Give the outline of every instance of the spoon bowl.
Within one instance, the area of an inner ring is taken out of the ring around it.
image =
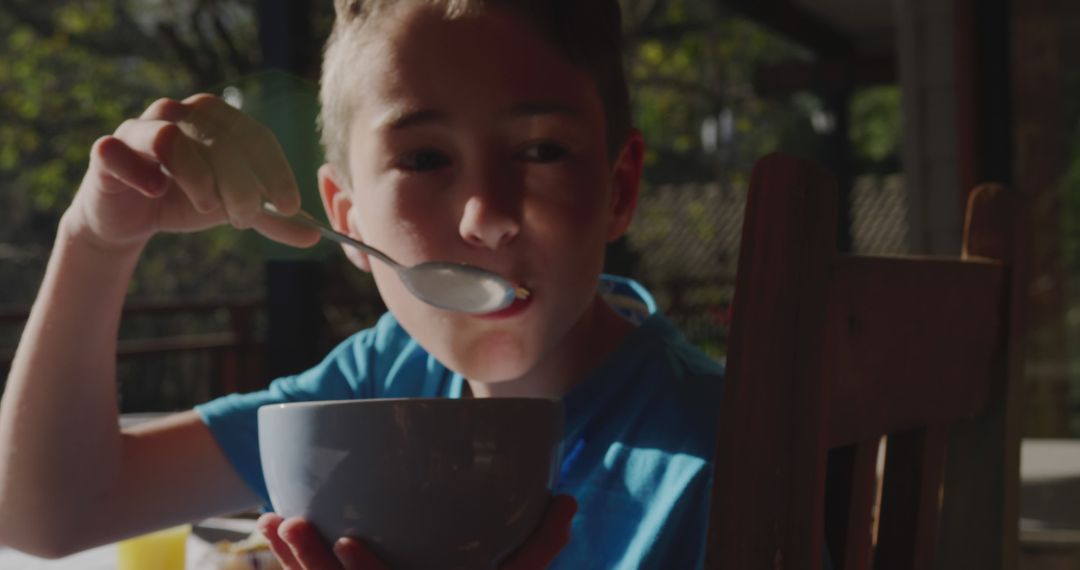
[[[305,211],[301,211],[294,215],[283,214],[271,204],[263,203],[263,211],[278,218],[316,229],[324,238],[354,247],[378,259],[395,270],[400,280],[413,295],[422,301],[440,309],[472,314],[482,314],[494,312],[508,307],[517,299],[526,299],[530,295],[528,290],[514,285],[504,278],[494,273],[468,264],[437,261],[425,262],[411,266],[404,266],[376,248],[337,231],[316,219]]]

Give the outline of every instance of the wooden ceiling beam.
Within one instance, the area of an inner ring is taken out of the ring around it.
[[[813,61],[794,60],[781,62],[760,67],[755,71],[754,82],[755,91],[759,96],[766,97],[784,96],[801,91],[835,91],[879,85],[890,85],[898,82],[896,57],[889,55],[878,55],[876,56],[857,56],[845,58],[825,58]]]
[[[719,4],[729,8],[789,39],[806,47],[820,57],[841,57],[851,55],[855,50],[854,40],[818,16],[787,0],[716,0]]]

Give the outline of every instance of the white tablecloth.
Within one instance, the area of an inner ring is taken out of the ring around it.
[[[212,541],[224,539],[238,541],[254,530],[254,519],[212,518],[197,524],[194,533],[188,537],[186,553],[186,570],[217,570],[217,566]],[[117,565],[116,544],[109,544],[57,560],[45,560],[0,546],[0,570],[115,570]]]
[[[0,547],[0,569],[7,570],[115,570],[117,566],[116,545],[110,544],[56,560],[46,560],[27,555],[10,549]],[[188,540],[185,566],[186,570],[217,570],[212,557],[208,556],[212,551],[212,545],[192,535]]]

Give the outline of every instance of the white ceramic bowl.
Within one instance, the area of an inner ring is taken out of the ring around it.
[[[492,568],[531,534],[547,506],[560,461],[563,420],[561,404],[554,400],[523,398],[486,398],[478,399],[399,399],[311,402],[270,405],[258,409],[261,460],[272,504],[279,516],[300,516],[313,523],[329,544],[343,535],[361,538],[392,568]]]

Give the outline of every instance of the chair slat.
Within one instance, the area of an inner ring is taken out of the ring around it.
[[[889,433],[976,415],[985,405],[991,361],[999,339],[1002,265],[998,261],[921,258],[880,258],[839,256],[833,266],[829,294],[828,353],[831,384],[829,443],[833,447],[876,438]]]
[[[948,258],[899,258],[838,256],[835,251],[836,191],[833,179],[816,165],[790,156],[771,155],[759,161],[752,174],[742,238],[714,467],[706,568],[818,570],[826,540],[836,570],[885,570],[968,569],[1005,570],[1016,566],[1019,429],[1019,380],[1022,370],[1026,271],[1019,237],[1029,234],[1013,224],[1026,218],[1000,186],[975,190],[968,205],[963,254]],[[877,500],[876,443],[884,433],[888,440],[875,546],[872,504]]]
[[[1002,297],[999,311],[1008,317],[1008,326],[1000,331],[1000,350],[988,383],[990,404],[985,414],[954,426],[949,435],[936,567],[941,570],[966,569],[1012,569],[1017,567],[1019,554],[1019,465],[1022,376],[1027,291],[1030,274],[1030,257],[1026,240],[1030,235],[1030,217],[1018,196],[999,185],[988,184],[976,188],[969,197],[962,255],[989,257],[1008,262],[1007,294]],[[985,548],[972,548],[972,545],[990,545]]]
[[[946,445],[946,429],[940,425],[891,435],[887,439],[880,522],[875,557],[875,570],[928,570],[932,567],[935,550],[942,478]]]
[[[834,570],[869,570],[871,566],[873,541],[873,509],[877,494],[877,475],[876,470],[879,440],[871,440],[831,450],[829,457],[829,477],[826,489],[826,536]]]
[[[729,361],[721,403],[719,432],[712,489],[706,567],[715,569],[790,568],[787,561],[796,561],[800,570],[815,570],[821,565],[823,525],[825,465],[824,384],[818,380],[822,364],[825,289],[827,266],[818,260],[830,258],[835,247],[836,189],[828,175],[812,164],[772,155],[759,161],[755,167],[746,212],[738,270],[730,352],[742,357]]]

